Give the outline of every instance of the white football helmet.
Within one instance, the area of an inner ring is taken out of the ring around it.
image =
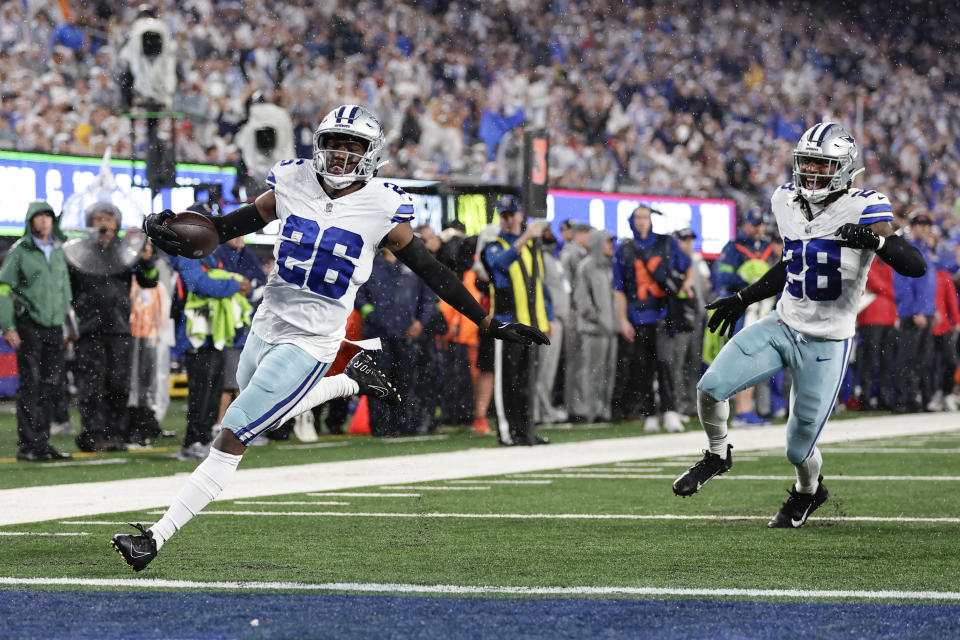
[[[357,181],[366,182],[375,175],[380,163],[385,141],[381,125],[369,110],[359,105],[342,105],[328,113],[321,121],[314,135],[313,148],[313,164],[316,171],[331,188],[342,189]],[[326,144],[332,138],[350,138],[365,143],[366,149],[361,155],[344,151],[327,149]],[[337,162],[334,153],[346,157],[342,167],[342,173],[335,173],[330,170]],[[354,161],[355,165],[350,171],[346,170]]]
[[[819,203],[834,194],[846,190],[858,172],[856,166],[859,154],[857,145],[851,134],[841,124],[829,123],[818,123],[809,129],[802,135],[793,152],[793,179],[798,192],[809,203]],[[829,170],[825,173],[803,170],[803,166],[811,161],[826,165]]]

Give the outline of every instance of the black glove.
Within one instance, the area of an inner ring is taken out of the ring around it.
[[[493,319],[486,333],[493,338],[513,343],[546,345],[550,344],[550,340],[539,329],[519,323],[504,323],[497,320]]]
[[[845,223],[834,233],[842,238],[834,242],[839,246],[877,251],[882,247],[884,243],[883,239],[866,225],[851,223]]]
[[[748,305],[741,298],[739,293],[730,296],[717,299],[704,306],[708,310],[715,310],[707,321],[707,325],[710,330],[721,335],[725,334],[729,339],[733,335],[736,323],[744,313]]]
[[[176,216],[171,210],[167,209],[157,214],[152,214],[145,217],[143,224],[143,230],[152,241],[154,245],[169,254],[175,256],[180,255],[182,245],[179,236],[173,231],[163,226],[163,222]]]

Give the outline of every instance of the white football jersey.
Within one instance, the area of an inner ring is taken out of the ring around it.
[[[262,302],[253,321],[252,331],[269,343],[295,343],[321,362],[331,362],[335,357],[345,333],[346,322],[353,309],[357,290],[369,278],[379,243],[397,224],[413,221],[414,208],[411,196],[390,182],[372,181],[357,191],[331,200],[317,179],[311,160],[289,159],[275,165],[265,181],[276,195],[276,210],[281,226],[274,248],[276,263],[268,278]]]
[[[795,331],[815,337],[838,340],[847,339],[854,335],[859,300],[864,290],[869,268],[874,256],[873,251],[837,246],[835,232],[845,223],[866,224],[892,220],[892,207],[886,196],[871,190],[850,189],[811,220],[806,219],[793,182],[778,187],[771,199],[771,206],[784,242],[783,261],[787,263],[787,282],[777,306],[780,318]]]

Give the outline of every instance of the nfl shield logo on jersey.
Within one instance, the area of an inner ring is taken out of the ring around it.
[[[328,213],[332,212],[333,207],[333,203],[331,202],[327,202],[325,206],[325,210],[327,214]]]
[[[804,232],[806,233],[810,233],[812,230],[812,225],[809,224],[804,227]]]

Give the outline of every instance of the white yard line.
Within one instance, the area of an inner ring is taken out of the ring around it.
[[[546,446],[472,449],[443,453],[423,454],[253,469],[239,469],[221,496],[221,500],[248,499],[273,495],[339,490],[399,483],[405,484],[534,472],[574,466],[582,466],[690,455],[704,449],[706,438],[701,430],[682,433],[622,438],[611,438]],[[14,524],[157,508],[169,505],[184,482],[168,476],[0,490],[0,526]],[[838,421],[829,424],[819,440],[823,444],[954,431],[960,429],[955,414],[922,414],[911,418],[899,415]],[[746,430],[731,430],[730,439],[737,452],[783,448],[784,426],[774,425]]]
[[[552,474],[548,473],[534,473],[517,475],[518,478],[583,479],[658,479],[663,480],[676,478],[678,474],[666,474],[644,473],[640,474],[616,473],[579,473],[574,469],[567,473]],[[960,476],[861,476],[839,475],[837,476],[829,476],[825,479],[831,482],[844,480],[857,481],[942,481],[947,482],[960,481]],[[795,476],[777,475],[743,475],[732,472],[728,475],[722,475],[717,478],[721,480],[774,480],[791,481],[795,480]]]
[[[493,480],[471,479],[467,479],[465,480],[448,480],[447,482],[451,484],[492,484],[515,485],[544,485],[551,484],[552,480]]]
[[[86,532],[0,532],[0,536],[40,536],[45,537],[68,536],[85,536],[90,534]]]
[[[391,493],[369,492],[313,492],[305,494],[312,497],[360,497],[381,498],[385,497],[392,498],[404,497],[405,498],[421,498],[421,493]]]
[[[664,514],[522,514],[500,513],[452,513],[430,512],[422,513],[297,511],[281,512],[277,511],[203,510],[197,516],[216,516],[299,517],[353,517],[459,519],[558,520],[696,520],[717,521],[758,520],[768,521],[770,516],[734,515],[724,516],[710,515]],[[889,517],[885,516],[825,517],[811,517],[807,522],[814,523],[818,521],[839,522],[862,522],[933,523],[955,524],[960,522],[959,517]],[[163,514],[162,510],[147,512],[153,514]],[[64,524],[75,524],[68,521]]]
[[[874,454],[878,453],[899,454],[905,453],[916,454],[946,454],[953,455],[960,454],[960,448],[922,448],[918,447],[914,448],[908,447],[874,447],[838,446],[836,447],[826,447],[822,448],[823,453],[840,454],[856,454],[867,453]]]
[[[334,501],[258,501],[238,500],[233,503],[239,505],[318,505],[341,506],[347,506],[351,504],[350,502]]]
[[[224,581],[208,582],[149,578],[115,579],[81,578],[26,578],[0,577],[0,585],[118,587],[144,589],[221,589],[237,591],[322,591],[364,593],[401,593],[463,595],[494,595],[498,594],[521,595],[608,596],[675,596],[824,599],[833,600],[844,598],[861,599],[960,601],[960,592],[881,590],[875,591],[857,590],[759,589],[724,588],[709,589],[611,586],[535,587],[513,586],[431,585],[376,583],[329,583],[309,584],[293,582],[232,582]]]
[[[385,490],[390,490],[394,489],[399,490],[430,491],[484,491],[492,489],[488,486],[427,486],[389,485],[383,485],[378,488]]]
[[[280,450],[300,450],[313,449],[337,447],[346,446],[350,444],[348,441],[338,441],[336,442],[327,442],[307,444],[291,445],[279,445],[275,447]]]

